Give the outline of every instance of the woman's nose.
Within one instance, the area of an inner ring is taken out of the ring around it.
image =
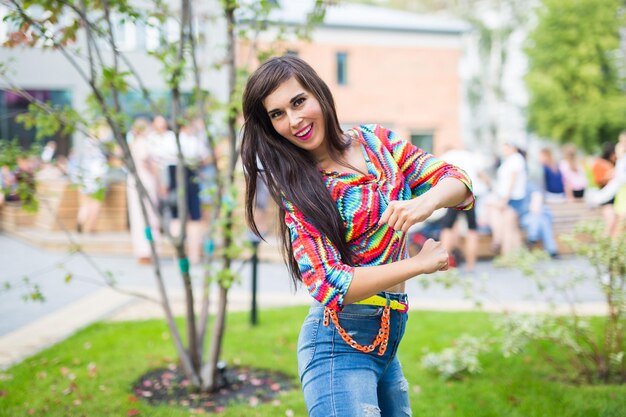
[[[298,127],[300,123],[302,118],[300,116],[298,112],[290,112],[288,113],[290,125],[293,129],[294,128]]]

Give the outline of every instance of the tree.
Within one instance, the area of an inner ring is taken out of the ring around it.
[[[489,0],[481,2],[470,0],[452,0],[450,8],[454,13],[472,25],[471,42],[476,48],[477,64],[467,84],[466,94],[471,116],[469,121],[473,136],[482,147],[493,149],[498,144],[507,128],[508,121],[503,117],[503,107],[516,107],[507,94],[504,83],[514,35],[517,31],[524,30],[529,14],[530,8],[528,0]]]
[[[178,184],[184,184],[184,161],[179,138],[180,129],[193,114],[202,117],[216,176],[215,202],[210,209],[211,226],[208,239],[216,243],[217,250],[205,258],[207,272],[200,289],[193,286],[185,245],[187,216],[185,187],[178,187],[177,199],[180,216],[180,227],[174,235],[166,223],[163,228],[175,251],[185,295],[184,338],[176,325],[155,245],[150,229],[146,229],[146,237],[150,241],[156,284],[167,323],[183,371],[194,389],[212,391],[220,387],[218,367],[224,332],[229,289],[238,277],[232,263],[242,255],[244,236],[240,216],[234,216],[238,188],[238,124],[241,112],[241,87],[251,63],[237,62],[236,44],[240,37],[253,37],[266,28],[268,15],[274,5],[273,1],[243,2],[221,0],[205,4],[188,0],[181,0],[174,7],[160,0],[131,3],[127,0],[8,0],[9,12],[6,18],[19,29],[10,35],[5,46],[43,48],[62,54],[89,88],[89,112],[81,113],[71,108],[61,108],[39,101],[12,83],[7,66],[0,66],[0,76],[4,82],[31,102],[29,113],[22,119],[26,125],[37,127],[39,136],[51,135],[58,131],[77,132],[89,137],[88,128],[95,120],[104,120],[111,130],[129,174],[135,177],[140,197],[141,210],[148,225],[148,211],[158,212],[139,177],[125,137],[131,123],[121,106],[122,95],[129,91],[139,91],[144,98],[146,113],[161,113],[142,79],[142,68],[136,68],[121,49],[117,38],[116,23],[128,22],[158,29],[166,25],[176,27],[176,35],[169,38],[162,32],[159,46],[152,54],[160,66],[164,84],[171,94],[170,122],[176,136],[178,160],[176,174]],[[214,35],[221,27],[210,13],[219,10],[223,24],[225,43],[222,56],[204,67],[219,66],[227,71],[227,101],[219,104],[202,85],[205,69],[199,63],[198,47],[204,40],[198,25],[212,25]],[[219,288],[218,305],[209,347],[205,348],[208,333],[209,313],[209,291],[211,282],[216,282]],[[225,163],[219,163],[217,156],[218,138],[211,133],[216,122],[225,133],[223,140],[227,143]],[[317,0],[305,26],[310,30],[312,22],[320,22],[324,15],[327,2]],[[190,88],[192,105],[187,108],[183,106],[183,93]],[[196,311],[195,301],[199,293],[202,299],[201,312]],[[112,277],[103,274],[107,284],[116,287]],[[236,19],[237,11],[246,17],[240,21]],[[195,11],[203,6],[203,14]]]
[[[615,139],[619,131],[626,126],[626,97],[623,84],[624,56],[619,52],[620,42],[620,29],[624,25],[623,2],[619,0],[543,0],[542,5],[538,10],[536,27],[531,33],[526,51],[529,59],[529,69],[526,80],[530,96],[528,111],[530,129],[539,135],[562,142],[572,142],[591,152],[602,142]]]

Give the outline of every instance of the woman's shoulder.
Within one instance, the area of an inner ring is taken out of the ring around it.
[[[384,142],[387,138],[387,132],[390,132],[379,124],[362,124],[349,129],[346,133],[358,139],[370,147],[374,148],[378,148],[384,145],[383,141]]]
[[[363,135],[369,135],[376,136],[380,135],[384,132],[388,132],[389,130],[379,124],[375,123],[369,124],[361,124],[353,127],[348,131],[353,131],[361,133]]]

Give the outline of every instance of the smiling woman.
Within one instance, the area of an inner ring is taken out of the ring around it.
[[[263,102],[275,131],[295,145],[310,152],[315,156],[324,154],[324,140],[325,136],[324,119],[320,103],[315,96],[304,89],[297,79],[292,77],[280,85],[277,89],[267,96]]]
[[[448,269],[448,255],[439,243],[429,239],[417,255],[409,257],[406,244],[406,233],[409,227],[428,218],[435,210],[443,207],[470,208],[473,203],[470,180],[462,171],[426,153],[379,125],[362,125],[345,132],[341,130],[330,90],[309,65],[298,57],[287,56],[269,59],[251,75],[244,93],[243,110],[245,120],[242,147],[242,158],[246,174],[246,213],[251,229],[259,234],[253,214],[257,180],[262,168],[270,194],[279,206],[281,237],[287,264],[295,282],[304,284],[315,301],[303,325],[298,344],[299,371],[309,415],[313,417],[378,415],[395,417],[411,415],[407,386],[396,353],[404,332],[408,302],[404,289],[405,281],[415,276]]]

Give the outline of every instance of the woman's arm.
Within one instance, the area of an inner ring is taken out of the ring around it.
[[[471,181],[464,171],[418,148],[410,142],[400,137],[393,132],[379,125],[361,126],[361,132],[376,152],[379,152],[389,175],[394,176],[398,174],[394,171],[399,170],[405,182],[410,187],[413,198],[421,196],[431,189],[443,179],[451,177],[459,180],[465,184],[468,190],[472,189]],[[469,198],[456,208],[465,209],[470,209],[474,203],[472,194],[468,193]],[[392,161],[386,156],[392,157]]]
[[[402,283],[418,275],[431,273],[448,268],[448,253],[439,242],[429,239],[418,254],[410,258],[383,265],[355,268],[352,280],[343,300],[346,305],[366,298],[386,289]],[[381,217],[380,223],[386,223],[392,228],[406,232],[410,226],[426,219],[436,210],[440,208],[457,206],[473,196],[464,182],[452,177],[441,179],[435,186],[422,195],[408,201],[392,201]]]
[[[467,200],[473,198],[472,193],[463,182],[453,177],[447,177],[441,179],[436,185],[423,194],[410,200],[404,201],[391,201],[381,217],[379,223],[386,223],[395,230],[400,230],[406,233],[410,227],[415,224],[424,221],[430,217],[435,210],[446,207],[454,207],[459,206]]]

